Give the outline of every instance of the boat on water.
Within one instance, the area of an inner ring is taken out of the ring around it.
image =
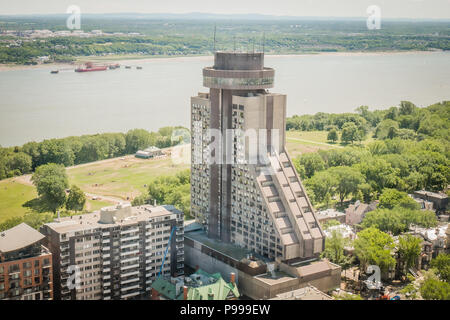
[[[131,66],[125,66],[126,69],[131,69]]]
[[[112,70],[119,68],[120,68],[120,65],[118,64],[111,64],[110,66],[109,64],[109,69]]]
[[[140,70],[143,69],[141,66],[137,66],[136,69]]]
[[[58,74],[59,72],[59,70],[53,70],[49,73],[54,74]]]
[[[108,66],[95,66],[93,63],[89,62],[85,64],[84,67],[77,67],[79,68],[75,69],[75,72],[85,72],[100,71],[104,71],[108,69]]]

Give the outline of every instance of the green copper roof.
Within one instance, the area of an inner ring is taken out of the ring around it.
[[[210,274],[202,270],[199,270],[193,274],[196,274],[204,276],[208,278],[213,278],[217,280],[209,284],[196,286],[196,285],[189,286],[188,293],[188,300],[226,300],[229,296],[233,298],[238,298],[240,295],[236,285],[226,282],[219,273]],[[152,288],[159,292],[163,296],[172,300],[183,300],[183,291],[176,297],[176,289],[174,284],[169,281],[162,278],[158,278],[152,283]]]

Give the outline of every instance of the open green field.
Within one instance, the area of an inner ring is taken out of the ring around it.
[[[29,209],[22,207],[22,204],[37,197],[37,193],[34,187],[20,183],[16,179],[13,178],[0,181],[0,223],[10,218],[17,216],[21,216],[26,213]]]
[[[133,156],[113,159],[67,169],[68,176],[71,184],[76,184],[84,191],[93,194],[118,198],[125,200],[133,199],[135,197],[146,191],[146,185],[153,179],[162,175],[174,175],[178,172],[190,168],[189,164],[178,165],[173,163],[170,157],[155,159],[138,159]]]
[[[286,131],[286,147],[291,157],[294,158],[301,154],[306,153],[316,152],[321,149],[326,150],[331,148],[342,147],[337,144],[331,144],[327,142],[327,136],[328,132],[324,131]]]

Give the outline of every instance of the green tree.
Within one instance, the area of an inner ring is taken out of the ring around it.
[[[369,264],[380,266],[381,271],[386,272],[391,268],[395,267],[396,262],[393,256],[394,242],[393,238],[389,235],[375,228],[367,228],[358,233],[358,237],[354,242],[355,253],[359,260],[361,269],[364,271]]]
[[[358,190],[358,186],[364,182],[364,178],[359,171],[353,168],[344,166],[340,166],[338,167],[334,167],[327,170],[328,174],[332,175],[336,180],[336,184],[335,189],[340,198],[341,205],[346,198],[351,194],[356,194]]]
[[[379,199],[379,208],[386,208],[391,209],[398,206],[408,209],[419,209],[419,205],[410,197],[408,195],[406,192],[402,192],[395,189],[385,188],[383,192]]]
[[[409,235],[400,236],[398,240],[398,247],[397,251],[399,256],[399,259],[405,263],[406,268],[415,267],[421,252],[421,246],[422,240],[418,238],[408,234]]]
[[[16,171],[19,173],[16,175],[26,174],[31,172],[32,168],[32,158],[27,154],[23,152],[19,152],[15,153],[16,152],[13,153],[7,157],[7,168],[11,171]]]
[[[150,146],[155,144],[155,140],[149,132],[143,129],[134,129],[129,131],[128,131],[125,138],[126,140],[126,151],[129,155],[130,154],[137,152],[138,150],[142,150]]]
[[[344,258],[344,248],[346,244],[346,240],[338,230],[333,230],[330,237],[327,237],[325,241],[325,248],[321,255],[322,258],[326,258],[332,262],[339,264]]]
[[[333,130],[330,130],[327,136],[327,140],[330,141],[334,142],[334,143],[339,140],[339,138],[338,133],[336,129],[331,129]]]
[[[342,142],[347,143],[351,142],[353,145],[353,142],[359,140],[359,137],[358,128],[354,122],[346,122],[342,127],[341,138]]]
[[[432,274],[426,274],[425,278],[420,287],[420,292],[422,297],[426,300],[450,300],[450,284],[447,282],[439,280],[436,275]]]
[[[393,209],[386,209],[382,208],[367,213],[361,224],[363,228],[368,228],[373,227],[385,232],[390,232],[397,235],[408,230],[412,224],[427,228],[432,227],[437,225],[437,221],[435,213],[431,211],[411,210],[400,207],[396,207]]]
[[[33,175],[31,180],[36,187],[38,194],[41,198],[52,211],[56,213],[57,209],[63,206],[66,200],[66,195],[65,190],[69,187],[68,178],[64,166],[52,163],[44,165],[38,167]]]
[[[440,278],[442,280],[448,282],[450,282],[450,254],[442,253],[436,257],[436,258],[431,261],[431,267],[435,269],[437,274]]]
[[[314,201],[318,203],[326,202],[325,203],[328,208],[331,197],[334,193],[334,186],[337,185],[337,180],[335,176],[330,174],[326,171],[319,171],[321,172],[316,172],[312,178],[305,181],[305,183],[308,189],[311,190],[314,196]]]
[[[82,211],[86,202],[86,198],[84,193],[78,186],[74,185],[70,188],[70,192],[67,198],[66,205],[66,209],[69,210],[78,211]]]
[[[391,119],[385,119],[379,123],[375,131],[375,137],[379,139],[384,139],[388,138],[389,132],[393,130],[391,128],[398,130],[399,128],[398,122]]]
[[[299,158],[299,164],[304,166],[305,172],[305,174],[307,178],[311,178],[314,174],[316,172],[321,171],[325,169],[325,164],[323,160],[319,154],[315,153],[308,153],[301,155]]]

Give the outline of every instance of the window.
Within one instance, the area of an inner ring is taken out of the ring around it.
[[[15,265],[10,265],[9,268],[9,273],[18,272],[20,271],[19,265],[17,264],[13,264]]]
[[[37,267],[39,267],[40,263],[40,261],[39,260],[35,260],[34,262],[34,266]]]

